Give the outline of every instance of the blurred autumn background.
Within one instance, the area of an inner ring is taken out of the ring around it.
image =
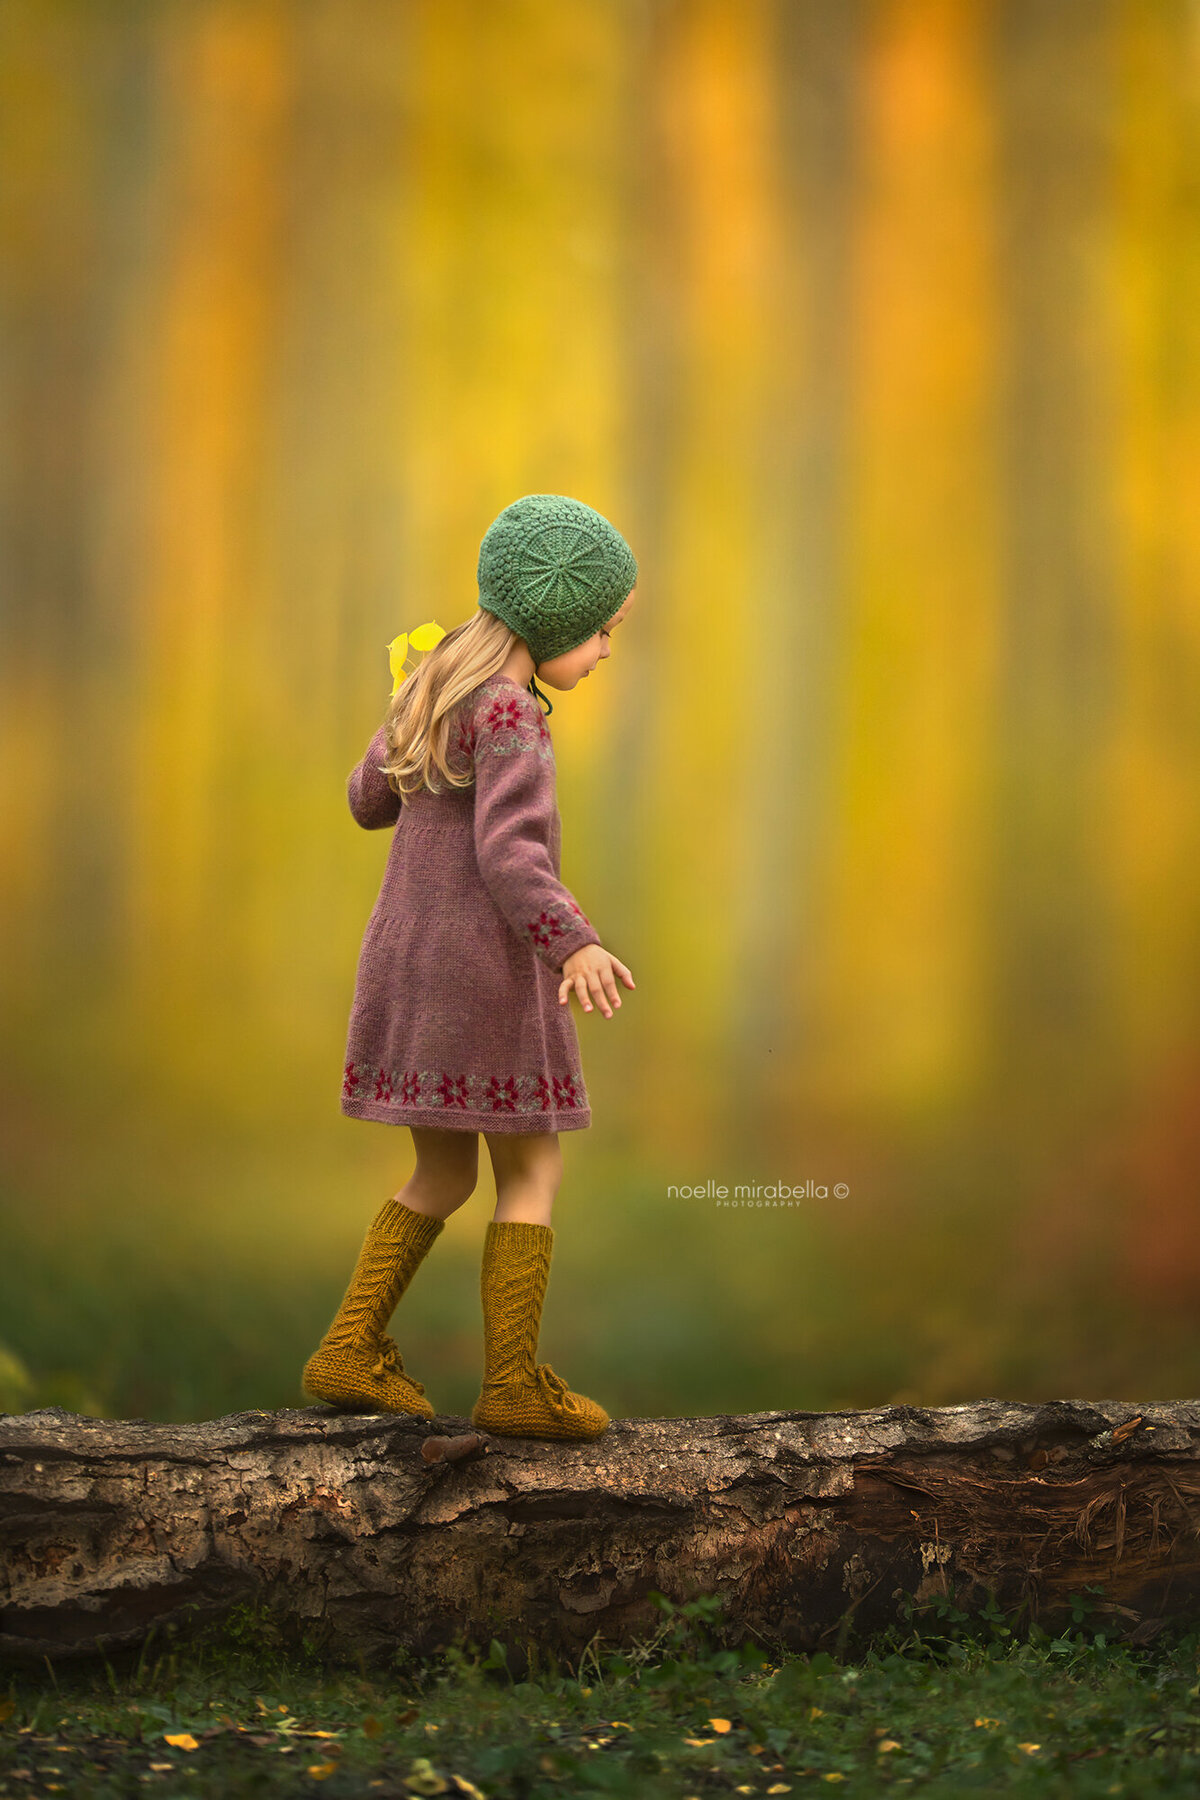
[[[562,1139],[566,1165],[541,1353],[619,1416],[1071,1395],[1169,1400],[1200,1387],[1200,8],[1183,0],[223,0],[9,0],[0,13],[0,257],[4,334],[2,810],[4,1138],[0,1404],[180,1418],[299,1403],[298,1371],[339,1300],[368,1219],[412,1170],[408,1132],[344,1119],[337,1103],[356,958],[388,844],[351,821],[343,785],[387,705],[387,641],[431,617],[448,629],[471,614],[478,540],[499,508],[528,491],[570,492],[611,516],[640,558],[639,602],[597,679],[554,702],[565,878],[639,984],[614,1020],[576,1014],[595,1123]],[[478,1256],[491,1188],[483,1177],[396,1313],[396,1337],[441,1410],[466,1410],[479,1378]],[[812,1184],[793,1206],[725,1208],[673,1185]]]

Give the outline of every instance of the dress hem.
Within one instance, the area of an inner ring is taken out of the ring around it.
[[[393,1125],[426,1127],[479,1133],[488,1131],[521,1134],[587,1129],[591,1124],[591,1107],[559,1112],[545,1111],[513,1113],[505,1111],[479,1112],[457,1107],[443,1108],[398,1107],[384,1102],[364,1101],[352,1106],[343,1103],[341,1110],[346,1117],[367,1122],[378,1122]]]

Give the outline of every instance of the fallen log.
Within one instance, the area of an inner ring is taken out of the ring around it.
[[[593,1444],[484,1437],[462,1420],[343,1414],[315,1407],[185,1424],[93,1419],[54,1409],[0,1417],[0,1655],[9,1659],[78,1657],[140,1645],[153,1628],[193,1629],[244,1600],[262,1604],[283,1632],[318,1640],[333,1658],[502,1642],[521,1666],[529,1642],[573,1662],[586,1645],[628,1648],[663,1622],[653,1592],[680,1603],[703,1593],[723,1596],[725,1643],[751,1638],[767,1648],[838,1648],[944,1596],[969,1614],[993,1597],[1017,1630],[1033,1619],[1052,1631],[1071,1619],[1071,1596],[1086,1596],[1108,1634],[1144,1642],[1169,1619],[1195,1618],[1199,1593],[1200,1404],[1062,1401],[1034,1405],[987,1399],[968,1405],[836,1413],[768,1412],[733,1417],[619,1419]]]

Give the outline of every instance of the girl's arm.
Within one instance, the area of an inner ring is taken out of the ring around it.
[[[401,802],[379,770],[388,753],[385,728],[381,725],[375,734],[363,758],[347,778],[347,794],[350,810],[357,823],[365,829],[375,829],[396,824],[401,810]]]
[[[485,885],[514,932],[557,974],[568,956],[586,944],[600,944],[601,939],[556,873],[552,848],[557,820],[553,750],[537,701],[528,691],[507,687],[502,697],[490,694],[477,703],[473,723],[475,782],[474,832],[478,865]]]

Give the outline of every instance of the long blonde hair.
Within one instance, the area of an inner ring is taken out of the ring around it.
[[[436,794],[443,790],[439,776],[454,789],[468,787],[474,779],[472,771],[457,773],[449,767],[447,753],[451,715],[460,700],[502,667],[519,635],[495,615],[480,607],[469,620],[446,633],[423,657],[417,670],[406,678],[389,703],[384,722],[389,754],[383,768],[393,789],[404,801],[423,787]]]

